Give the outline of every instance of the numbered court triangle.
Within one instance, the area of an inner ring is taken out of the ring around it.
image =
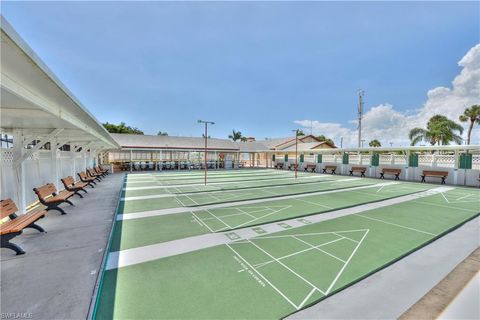
[[[298,310],[308,303],[327,295],[334,289],[337,282],[347,267],[369,232],[368,228],[358,230],[346,230],[311,233],[299,233],[284,235],[268,235],[250,239],[238,241],[227,245],[244,263],[248,269],[254,272],[282,297]]]

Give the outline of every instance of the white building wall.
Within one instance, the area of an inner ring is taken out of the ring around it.
[[[75,180],[78,180],[77,173],[86,169],[85,162],[89,168],[94,164],[94,157],[88,153],[80,152],[75,152],[73,157],[71,151],[57,151],[57,175],[52,165],[51,150],[38,150],[34,155],[23,162],[24,184],[25,202],[27,207],[37,201],[33,188],[49,183],[55,183],[59,186],[59,190],[63,190],[63,185],[60,180],[62,177],[73,176]],[[21,202],[18,195],[17,188],[19,184],[19,180],[16,176],[13,166],[13,149],[1,149],[0,182],[0,199],[6,199],[11,198],[16,202],[18,207]],[[56,182],[56,176],[59,176]]]

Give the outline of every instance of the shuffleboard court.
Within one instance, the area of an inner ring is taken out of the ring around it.
[[[317,192],[321,191],[360,186],[372,185],[378,183],[378,180],[370,179],[346,178],[333,181],[329,180],[306,184],[297,184],[277,186],[273,187],[255,188],[217,192],[186,194],[180,194],[167,197],[158,197],[140,198],[128,200],[122,200],[119,209],[119,213],[123,214],[162,209],[180,207],[186,207],[228,202],[277,197],[288,195]]]
[[[268,200],[257,204],[234,205],[216,209],[202,210],[155,216],[146,218],[126,220],[117,222],[113,235],[111,250],[115,251],[167,241],[210,232],[218,232],[283,220],[295,217],[302,217],[373,202],[427,190],[433,186],[410,183],[404,183],[371,187],[358,190],[344,189],[340,192],[305,196],[291,199]],[[139,234],[138,230],[143,230]]]
[[[153,185],[172,186],[177,185],[196,184],[203,183],[205,177],[201,176],[192,176],[194,177],[170,178],[157,178],[153,177],[135,180],[131,180],[127,179],[127,184],[130,186],[144,186]],[[259,179],[277,179],[282,178],[288,175],[292,175],[294,173],[284,172],[278,173],[274,171],[259,173],[261,172],[255,172],[248,175],[241,175],[235,174],[209,177],[209,182],[217,182],[244,181],[253,181]],[[306,174],[300,173],[301,176]]]
[[[277,179],[261,179],[250,181],[236,181],[220,183],[215,183],[206,185],[202,184],[187,185],[181,186],[162,186],[140,187],[125,187],[122,194],[122,197],[130,197],[163,194],[175,194],[201,192],[225,190],[235,190],[251,188],[286,185],[311,183],[319,181],[332,181],[344,179],[346,177],[313,175],[307,176],[300,176],[296,179],[291,175],[285,175],[287,176]]]
[[[95,313],[96,319],[113,318],[181,318],[185,319],[240,318],[282,318],[341,290],[400,259],[480,214],[479,190],[452,187],[440,192],[396,204],[273,233],[248,238],[229,241],[225,244],[105,271]],[[368,197],[363,189],[358,195]]]

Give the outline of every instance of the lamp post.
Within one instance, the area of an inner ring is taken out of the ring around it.
[[[215,123],[210,121],[198,120],[197,123],[203,123],[205,126],[205,131],[204,136],[205,142],[204,161],[204,184],[207,185],[207,148],[208,130],[208,124],[214,125]]]
[[[295,132],[295,169],[295,179],[297,179],[298,160],[298,135],[299,129],[296,129],[291,131]]]

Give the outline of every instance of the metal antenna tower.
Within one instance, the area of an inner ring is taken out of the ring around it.
[[[364,92],[363,90],[359,90],[358,93],[358,148],[360,148],[362,143],[361,144],[362,139],[361,132],[362,127],[361,125],[363,113],[363,107],[364,101],[363,103]]]

